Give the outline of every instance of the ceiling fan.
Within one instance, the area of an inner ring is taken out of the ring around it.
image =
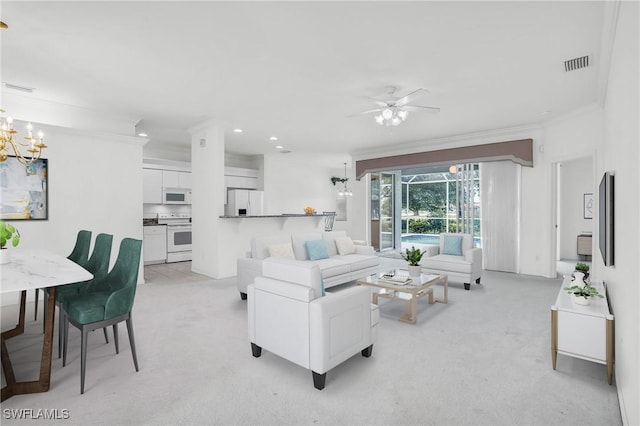
[[[373,113],[377,113],[374,118],[378,124],[386,126],[397,126],[407,119],[409,112],[429,112],[436,113],[440,111],[440,108],[431,106],[410,105],[408,104],[431,92],[426,89],[420,88],[402,97],[395,97],[396,87],[391,86],[387,88],[387,100],[379,100],[374,98],[370,98],[379,108],[366,111],[354,115],[359,115]]]

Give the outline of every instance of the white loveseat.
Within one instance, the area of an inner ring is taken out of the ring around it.
[[[470,234],[456,233],[440,233],[439,250],[439,254],[422,258],[420,264],[424,270],[431,273],[447,275],[450,280],[458,280],[463,282],[466,290],[470,290],[470,284],[475,281],[479,285],[482,273],[482,248],[473,248],[473,236]]]
[[[248,285],[254,282],[255,278],[263,275],[263,261],[268,258],[286,258],[288,249],[288,258],[307,263],[318,265],[326,289],[330,287],[363,278],[378,271],[380,260],[375,254],[373,247],[365,245],[362,241],[351,241],[344,231],[336,231],[326,232],[318,231],[318,232],[294,234],[285,234],[273,236],[254,237],[251,241],[251,250],[250,257],[237,259],[237,286],[242,299],[246,299]],[[306,245],[308,241],[325,241],[328,257],[311,261]],[[340,254],[339,247],[341,252],[346,254]]]
[[[253,356],[260,357],[263,349],[312,371],[314,386],[321,391],[325,385],[327,371],[360,352],[365,358],[371,356],[379,318],[378,306],[371,304],[371,291],[365,286],[354,286],[339,292],[323,294],[322,281],[318,264],[280,258],[270,258],[263,261],[263,277],[255,277],[255,283],[248,285],[248,334]]]

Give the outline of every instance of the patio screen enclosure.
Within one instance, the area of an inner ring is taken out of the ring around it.
[[[398,242],[437,244],[437,235],[443,232],[457,232],[472,233],[478,246],[480,239],[480,186],[478,164],[461,164],[463,165],[431,167],[419,170],[415,169],[398,172],[371,173],[371,221],[372,243],[377,250],[395,249]],[[394,220],[399,211],[400,220]],[[395,205],[400,200],[401,208]],[[395,233],[400,232],[400,239]]]

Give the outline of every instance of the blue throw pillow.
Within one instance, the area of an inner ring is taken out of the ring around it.
[[[442,254],[451,255],[462,256],[462,244],[463,236],[459,235],[444,235],[443,250]]]
[[[328,250],[326,244],[325,240],[310,240],[305,242],[305,246],[310,260],[316,260],[329,258]]]

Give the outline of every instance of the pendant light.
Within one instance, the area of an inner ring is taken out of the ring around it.
[[[344,166],[344,171],[345,169],[344,176],[344,186],[339,190],[338,195],[342,197],[347,196],[351,196],[353,195],[352,191],[348,189],[347,184],[348,179],[347,176],[346,171],[346,167],[347,163],[345,161]]]

